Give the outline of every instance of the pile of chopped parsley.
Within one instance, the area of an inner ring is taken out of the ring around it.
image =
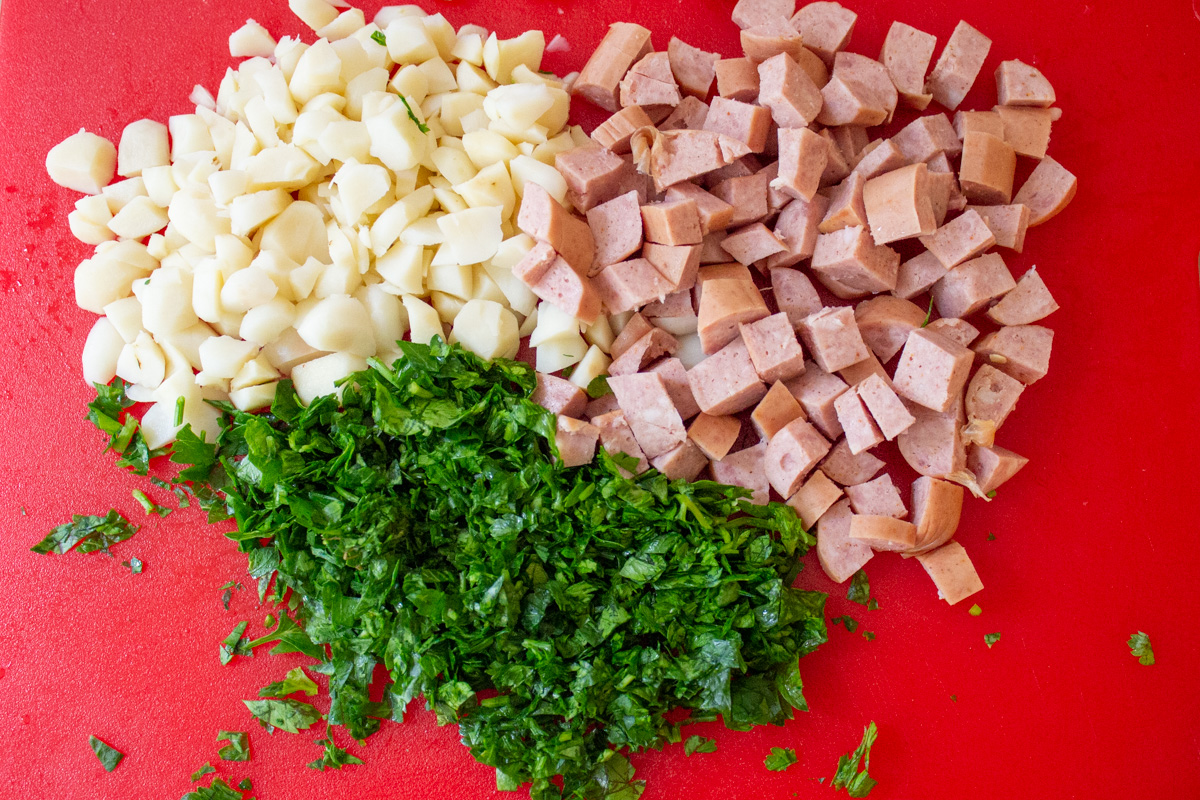
[[[313,670],[328,675],[332,705],[327,720],[360,740],[378,729],[381,719],[401,720],[409,701],[422,694],[442,724],[456,723],[474,758],[495,768],[500,790],[531,782],[531,798],[637,798],[643,789],[623,753],[680,742],[685,724],[720,717],[733,730],[784,722],[805,705],[797,659],[825,641],[824,594],[793,589],[801,555],[814,543],[788,505],[751,506],[745,490],[708,482],[670,481],[653,470],[629,479],[621,470],[632,462],[602,453],[585,467],[565,468],[554,459],[555,416],[529,400],[536,374],[526,363],[503,360],[486,363],[456,346],[400,344],[404,355],[391,367],[375,361],[342,384],[342,398],[324,397],[305,409],[285,380],[268,415],[243,414],[228,406],[220,439],[209,445],[184,429],[172,455],[212,518],[227,509],[238,522],[233,537],[248,556],[251,574],[301,598],[307,636],[328,652]],[[369,686],[377,663],[385,664],[392,680],[381,703],[370,700]],[[681,721],[667,721],[676,708],[691,712]]]

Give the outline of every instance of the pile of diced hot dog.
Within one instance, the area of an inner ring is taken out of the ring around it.
[[[960,22],[932,67],[936,37],[899,22],[892,25],[878,60],[846,51],[857,15],[835,2],[812,2],[795,11],[794,0],[741,0],[734,11],[745,57],[723,58],[672,39],[666,52],[653,52],[648,29],[625,23],[614,24],[571,88],[613,114],[591,134],[595,144],[558,154],[556,166],[569,184],[568,200],[584,219],[537,190],[526,193],[518,224],[540,244],[513,270],[541,297],[589,323],[606,313],[614,323],[608,395],[590,401],[574,383],[541,374],[537,399],[559,414],[559,449],[567,464],[587,463],[598,446],[626,453],[676,479],[711,478],[751,489],[756,503],[776,492],[817,532],[819,562],[832,580],[844,582],[879,551],[916,555],[948,602],[955,603],[983,588],[967,553],[953,540],[966,489],[986,499],[1028,461],[993,441],[1024,389],[1047,373],[1053,331],[1036,323],[1058,308],[1037,270],[1014,278],[997,248],[1021,252],[1027,230],[1059,213],[1075,193],[1076,178],[1046,154],[1052,122],[1058,118],[1054,90],[1037,68],[1006,60],[995,70],[999,104],[991,110],[921,115],[889,138],[871,138],[872,128],[889,123],[898,105],[922,111],[932,102],[955,112],[983,67],[992,42],[965,22]],[[907,506],[880,458],[889,441],[918,474]],[[1017,157],[1037,160],[1036,169],[1013,194]]]

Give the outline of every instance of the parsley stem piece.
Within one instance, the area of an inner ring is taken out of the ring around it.
[[[855,798],[866,797],[877,782],[868,775],[870,752],[877,737],[877,726],[872,720],[865,729],[861,743],[852,754],[843,755],[839,758],[838,767],[832,783],[834,789],[845,788],[849,796]],[[859,768],[860,761],[862,765],[861,772]]]

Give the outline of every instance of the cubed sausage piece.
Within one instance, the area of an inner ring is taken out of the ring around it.
[[[912,302],[888,295],[880,295],[860,302],[855,309],[854,314],[858,329],[865,343],[881,362],[887,363],[902,349],[911,331],[921,328],[927,312]]]
[[[870,376],[877,375],[890,386],[892,381],[877,357],[872,353],[864,360],[838,371],[838,375],[851,387],[855,387]]]
[[[976,132],[987,133],[1000,139],[1004,139],[1004,127],[1003,122],[995,111],[957,111],[954,118],[954,129],[960,142],[965,141],[967,133]]]
[[[1076,177],[1065,169],[1052,158],[1048,156],[1040,161],[1013,199],[1013,203],[1024,204],[1030,208],[1031,214],[1028,225],[1032,227],[1039,225],[1061,212],[1075,195],[1077,187]]]
[[[804,50],[802,37],[788,21],[787,17],[780,16],[740,32],[739,37],[742,50],[746,57],[757,64],[782,54],[794,58]]]
[[[747,29],[779,17],[789,18],[795,9],[795,0],[739,0],[731,13],[732,21],[741,29]]]
[[[857,17],[856,13],[847,9],[836,2],[811,2],[799,9],[791,20],[792,24],[800,33],[807,47],[816,53],[826,65],[834,65],[836,54],[844,49],[849,43]]]
[[[1015,174],[1016,154],[1012,147],[1004,141],[988,133],[970,132],[965,137],[959,173],[959,181],[962,192],[970,202],[988,205],[1008,204],[1012,198],[1012,188]]]
[[[828,129],[831,135],[847,160],[856,160],[873,143],[865,127],[860,126],[846,125]]]
[[[651,51],[650,31],[636,24],[619,22],[613,24],[572,85],[572,92],[581,96],[611,113],[618,111],[618,85],[632,65]]]
[[[636,342],[651,331],[653,327],[641,313],[636,312],[631,315],[615,338],[609,350],[611,358],[617,359]]]
[[[668,46],[668,58],[674,78],[683,92],[702,101],[706,99],[715,76],[715,65],[720,57],[717,53],[706,52],[682,41],[676,37],[672,37]]]
[[[727,178],[712,186],[711,193],[731,206],[734,211],[730,221],[730,227],[737,227],[761,220],[769,214],[768,199],[769,177],[761,173],[757,173],[744,176]]]
[[[867,181],[861,173],[853,172],[835,187],[830,195],[828,210],[818,226],[818,231],[823,234],[833,233],[848,227],[863,226],[867,224],[867,216],[864,201],[864,188]]]
[[[696,334],[697,324],[697,316],[693,305],[692,294],[690,289],[674,292],[662,301],[656,301],[645,306],[641,312],[645,318],[653,324],[677,336]]]
[[[821,471],[828,475],[830,479],[842,486],[848,486],[867,482],[872,478],[885,466],[884,462],[868,451],[855,455],[851,453],[845,439],[843,438],[837,441],[820,466]]]
[[[670,66],[669,57],[666,52],[653,52],[646,55],[633,65],[620,83],[620,101],[622,106],[675,106],[680,102],[681,96]]]
[[[639,203],[645,203],[654,192],[653,181],[649,175],[642,174],[634,164],[632,154],[625,154],[620,157],[622,161],[622,169],[615,192],[608,199],[633,191],[638,195]]]
[[[1010,205],[986,206],[967,206],[967,210],[972,210],[979,214],[994,236],[997,246],[1014,250],[1019,253],[1023,251],[1023,245],[1031,214],[1029,208],[1021,203]]]
[[[773,121],[781,128],[804,128],[815,120],[820,111],[822,102],[820,90],[805,71],[785,52],[764,61],[758,65],[759,81],[758,103],[770,109]]]
[[[811,531],[825,512],[842,496],[842,490],[818,468],[793,496],[787,499],[787,504],[793,507],[805,528]]]
[[[670,187],[665,194],[665,200],[672,202],[690,200],[695,203],[699,214],[701,231],[705,235],[715,231],[728,229],[734,216],[734,209],[730,204],[692,183],[684,182]]]
[[[633,259],[614,264],[604,268],[592,278],[593,287],[611,315],[639,308],[654,300],[663,298],[675,290],[650,262],[644,259]]]
[[[667,332],[656,327],[651,327],[650,331],[627,348],[611,362],[607,372],[612,376],[635,374],[661,356],[673,354],[678,351],[679,342]]]
[[[765,147],[768,134],[770,130],[771,114],[767,109],[739,101],[716,96],[710,104],[708,114],[704,126],[704,130],[727,136],[745,144],[751,152],[762,152]]]
[[[777,432],[767,445],[764,460],[767,478],[773,488],[784,498],[792,496],[815,465],[829,452],[830,444],[810,423],[802,419],[796,419]]]
[[[776,305],[782,313],[786,314],[789,323],[793,329],[798,327],[801,321],[809,315],[817,312],[823,307],[819,296],[810,279],[801,271],[787,267],[777,267],[770,270],[771,283]]]
[[[647,243],[642,248],[642,256],[654,266],[673,288],[671,293],[689,290],[694,286],[700,263],[701,244],[676,246]]]
[[[876,245],[865,227],[857,226],[832,233],[818,235],[810,267],[825,286],[841,299],[850,299],[873,293],[889,292],[896,287],[899,264],[899,253],[886,246]]]
[[[846,486],[845,492],[855,514],[861,515],[882,516],[901,520],[908,515],[908,511],[890,476],[885,474],[872,480],[857,484]]]
[[[925,326],[927,330],[934,331],[960,344],[965,347],[969,347],[974,340],[979,336],[980,331],[970,323],[960,318],[941,318],[932,321]]]
[[[746,345],[755,368],[761,378],[768,383],[787,381],[802,374],[805,369],[803,352],[794,330],[786,314],[781,312],[747,324],[743,323],[739,326],[742,339]]]
[[[780,239],[768,228],[759,221],[730,232],[721,245],[724,250],[738,262],[749,266],[778,253],[784,252],[786,248]]]
[[[751,421],[763,441],[768,441],[781,429],[796,419],[806,419],[802,408],[783,383],[775,382],[751,414]]]
[[[1060,308],[1036,270],[1034,266],[1025,273],[1012,290],[986,312],[989,319],[1000,325],[1006,326],[1027,325],[1042,319]]]
[[[745,345],[740,339],[736,339],[714,354],[699,363],[688,371],[688,380],[696,401],[704,413],[717,416],[737,413],[751,407],[765,395],[767,388],[757,376]]]
[[[816,121],[823,125],[858,125],[870,127],[889,121],[896,107],[898,95],[885,68],[877,62],[864,56],[840,51],[835,58],[833,73],[829,81],[822,89],[823,107]]]
[[[680,103],[672,109],[670,114],[657,126],[660,131],[681,130],[699,130],[703,128],[703,124],[708,112],[708,105],[703,101],[689,95],[682,98]]]
[[[696,292],[696,302],[700,302],[702,295],[701,289],[704,283],[711,280],[724,279],[736,279],[751,283],[755,282],[754,277],[747,267],[735,262],[730,262],[727,257],[724,261],[702,266],[698,273]]]
[[[919,117],[892,136],[891,140],[910,162],[924,162],[940,154],[953,156],[961,153],[962,145],[950,121],[944,113]]]
[[[779,161],[773,161],[758,171],[767,179],[768,189],[767,193],[768,215],[776,215],[787,205],[792,201],[793,197],[776,186],[779,174]],[[776,138],[771,138],[769,142],[775,142]]]
[[[626,164],[619,156],[600,146],[580,147],[558,153],[555,157],[555,167],[562,175],[568,186],[567,198],[577,210],[584,212],[618,195],[625,176]]]
[[[828,307],[802,320],[799,330],[800,336],[815,362],[825,371],[832,373],[868,358],[869,351],[860,333],[852,307],[838,307]]]
[[[894,374],[894,386],[897,393],[906,399],[937,412],[944,412],[950,409],[966,384],[973,361],[973,353],[953,340],[927,329],[915,329],[909,335]]]
[[[587,220],[595,242],[595,255],[590,275],[605,267],[623,260],[637,251],[643,244],[642,217],[636,192],[628,192],[587,211]]]
[[[661,376],[670,398],[683,420],[687,421],[699,413],[699,407],[692,393],[687,377],[685,368],[679,358],[665,358],[652,366],[649,371]]]
[[[528,235],[547,243],[569,264],[578,271],[586,274],[591,267],[595,253],[595,244],[591,230],[586,223],[569,212],[539,184],[530,182],[526,186],[517,220],[519,228]]]
[[[896,286],[892,293],[896,297],[908,300],[926,291],[945,275],[947,270],[932,253],[925,251],[899,265]]]
[[[902,552],[911,548],[916,538],[916,528],[912,523],[884,515],[866,515],[858,513],[851,518],[850,539],[869,545],[873,550],[885,552]]]
[[[718,265],[728,261],[729,256],[720,245],[728,235],[723,231],[715,231],[705,236],[701,244],[700,261],[702,267],[706,265]]]
[[[586,393],[579,387],[562,378],[539,372],[536,374],[537,386],[529,399],[554,413],[574,418],[582,417],[588,400]]]
[[[953,605],[983,589],[983,585],[967,553],[959,543],[951,541],[937,549],[917,557],[937,588],[939,597],[945,599],[948,604]]]
[[[1017,60],[1002,61],[995,73],[999,103],[1003,106],[1027,106],[1047,108],[1053,105],[1056,99],[1055,91],[1049,82],[1037,68]]]
[[[700,413],[695,419],[688,430],[689,437],[710,460],[717,461],[725,458],[735,443],[741,432],[741,420],[735,416],[716,416]]]
[[[826,64],[808,47],[804,47],[792,56],[798,64],[809,76],[817,87],[822,87],[829,81],[829,70]]]
[[[614,396],[610,392],[598,398],[589,401],[584,413],[584,417],[595,424],[599,418],[615,411],[619,411],[619,407]]]
[[[956,174],[950,171],[942,172],[937,172],[930,170],[929,177],[930,196],[936,222],[939,227],[945,223],[947,215],[950,210],[959,210],[966,206],[966,199],[961,193]]]
[[[557,420],[555,443],[561,461],[565,467],[576,467],[590,463],[594,459],[599,432],[599,428],[593,424],[566,416],[560,415]]]
[[[656,457],[651,462],[652,466],[670,480],[694,481],[709,463],[708,458],[691,441],[685,440],[682,444],[673,450]]]
[[[968,384],[965,397],[965,408],[968,419],[991,420],[998,429],[1015,408],[1021,394],[1024,388],[1024,384],[989,364],[982,364]]]
[[[937,153],[925,162],[929,169],[930,173],[953,173],[954,170],[946,153]]]
[[[738,324],[746,322],[752,322],[767,316],[769,312],[758,288],[750,281],[724,278],[709,280],[700,295],[698,318],[698,331],[704,351],[711,354],[716,352],[738,337]]]
[[[791,197],[811,201],[820,185],[821,177],[825,170],[828,156],[828,146],[823,138],[806,127],[797,128],[779,127],[778,134],[779,158],[776,178],[769,185],[782,191]]]
[[[967,210],[960,216],[940,227],[933,234],[919,238],[922,244],[949,270],[985,252],[997,243],[990,229],[979,214],[973,210]]]
[[[897,21],[892,23],[884,42],[879,60],[885,66],[902,100],[909,106],[919,111],[927,107],[933,96],[924,92],[925,79],[936,45],[936,37],[901,22]]]
[[[897,170],[908,165],[909,161],[890,140],[876,140],[878,143],[860,153],[860,157],[852,169],[853,173],[861,174],[864,179],[870,180],[892,171]]]
[[[840,424],[844,430],[847,444],[852,454],[856,455],[870,449],[885,440],[856,391],[846,391],[835,400],[835,409]]]
[[[849,158],[843,151],[828,128],[822,128],[818,133],[826,140],[828,148],[826,167],[821,178],[821,187],[836,185],[849,175],[852,169]]]
[[[908,407],[916,419],[913,425],[897,437],[896,442],[903,458],[918,474],[939,478],[943,478],[966,468],[965,444],[960,434],[961,423],[961,406],[945,413],[935,412],[916,404],[912,404]]]
[[[849,389],[848,385],[836,375],[828,373],[815,363],[810,361],[805,363],[805,371],[802,375],[787,382],[786,385],[799,402],[806,415],[821,431],[831,441],[842,435],[843,431],[838,421],[834,404],[837,398]]]
[[[561,256],[557,256],[540,278],[532,282],[525,281],[531,290],[537,297],[554,305],[564,312],[576,318],[587,325],[593,324],[600,315],[602,308],[601,298],[596,288],[588,278],[571,267]]]
[[[645,470],[649,465],[644,453],[636,441],[624,412],[620,408],[594,417],[590,420],[599,430],[600,440],[605,450],[612,455],[622,453],[630,456],[638,461],[636,469],[639,473]],[[614,395],[606,395],[606,397],[615,400]]]
[[[1000,117],[1004,126],[1004,141],[1014,149],[1015,154],[1041,160],[1046,154],[1050,139],[1052,124],[1058,109],[1024,108],[1017,108],[998,106],[994,109]]]
[[[514,276],[530,287],[544,277],[559,256],[549,244],[539,241],[522,258],[512,269]]]
[[[652,125],[651,119],[641,106],[629,105],[610,117],[598,126],[591,134],[591,138],[600,145],[616,153],[630,153],[630,138],[634,132],[640,128]]]
[[[710,463],[715,482],[749,489],[752,493],[750,500],[753,504],[766,505],[769,501],[770,485],[767,478],[764,461],[767,448],[765,442],[727,455],[723,459]]]
[[[705,130],[680,130],[659,132],[651,127],[638,131],[631,140],[634,159],[640,171],[650,174],[658,191],[664,191],[669,187],[720,168],[747,154],[748,150],[742,142]]]
[[[714,170],[703,177],[704,186],[710,190],[717,185],[730,178],[743,178],[754,175],[762,170],[762,163],[756,155],[748,154],[718,169]]]
[[[609,385],[626,417],[635,439],[647,457],[652,458],[674,449],[686,439],[686,431],[679,413],[672,402],[661,375],[652,373],[614,376],[609,379]]]
[[[940,104],[950,110],[955,110],[966,96],[979,73],[991,47],[991,40],[964,21],[960,21],[953,32],[926,81],[925,90]]]
[[[848,499],[842,499],[833,505],[818,521],[816,527],[817,551],[819,563],[828,577],[836,583],[843,583],[864,567],[875,553],[866,543],[850,538],[851,523],[853,516]]]
[[[748,58],[720,59],[715,66],[715,71],[719,96],[733,100],[751,102],[757,99],[760,90],[758,66]]]
[[[897,169],[869,180],[863,188],[863,200],[872,236],[877,245],[933,233],[937,226],[930,196],[927,166],[922,162]]]
[[[796,199],[783,208],[776,221],[775,233],[788,249],[783,252],[767,258],[766,265],[769,269],[791,267],[812,256],[814,252],[818,235],[818,226],[828,207],[828,200],[819,194],[813,197],[811,201]]]
[[[959,524],[965,491],[961,485],[923,475],[912,483],[912,520],[917,529],[917,540],[909,554],[916,554],[935,549],[951,539],[956,531]]]
[[[974,350],[1003,372],[1027,385],[1032,384],[1047,374],[1053,339],[1053,330],[1037,325],[1003,327],[983,337],[974,346]]]
[[[855,389],[886,439],[890,441],[913,425],[916,419],[907,409],[894,390],[884,378],[878,375],[872,375],[859,382]]]
[[[965,263],[951,270],[933,286],[932,296],[941,317],[965,318],[1005,295],[1015,287],[1016,283],[1000,255],[996,253],[988,253]]]
[[[972,445],[969,449],[967,457],[967,467],[975,476],[981,491],[986,494],[994,491],[1018,472],[1028,463],[1028,459],[1012,451],[998,446],[986,447]]]

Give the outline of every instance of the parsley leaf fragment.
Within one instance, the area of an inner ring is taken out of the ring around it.
[[[72,521],[55,527],[42,541],[30,548],[33,552],[41,554],[65,554],[78,544],[78,552],[87,553],[102,551],[107,553],[112,545],[128,539],[134,535],[138,529],[114,509],[103,516],[93,516],[73,515]]]
[[[1127,643],[1133,656],[1137,657],[1139,661],[1142,665],[1154,665],[1155,659],[1149,636],[1142,631],[1138,631],[1130,637]]]
[[[253,656],[252,650],[243,636],[248,625],[248,621],[241,621],[236,625],[228,636],[219,644],[219,657],[222,665],[226,665],[237,655]]]
[[[687,738],[684,743],[684,752],[685,756],[690,756],[696,753],[711,753],[717,751],[717,742],[713,739],[706,738],[698,735],[692,735]]]
[[[414,112],[406,97],[400,94],[399,98],[406,108],[408,116],[414,124],[416,124],[421,133],[429,133],[430,129],[427,125],[421,122]]]
[[[226,741],[230,743],[219,748],[218,755],[222,760],[244,762],[250,760],[249,739],[247,732],[219,730],[216,741]]]
[[[923,321],[920,327],[923,328],[927,327],[931,320],[932,311],[934,303],[933,297],[931,297],[928,309]]]
[[[793,764],[797,763],[798,758],[793,748],[788,748],[772,747],[770,754],[764,759],[764,764],[768,770],[775,771],[783,771]]]
[[[386,37],[385,32],[378,30],[371,33],[370,38],[378,44],[385,47],[387,46]]]
[[[869,606],[870,599],[870,586],[868,577],[864,570],[860,569],[854,574],[847,592],[847,599],[860,604]]]
[[[285,613],[281,611],[278,616],[278,626],[272,631],[248,643],[248,647],[253,648],[274,641],[279,642],[269,653],[273,655],[292,653],[299,653],[325,661],[326,654],[323,646],[315,644],[303,628]]]
[[[969,615],[975,617],[982,615],[982,608],[978,604],[974,604],[968,611]]]
[[[222,593],[221,598],[221,602],[225,610],[229,610],[230,603],[233,591],[244,589],[244,586],[240,582],[234,581],[230,581],[220,587]]]
[[[89,738],[89,743],[91,748],[99,760],[104,769],[108,772],[112,772],[124,758],[124,754],[102,741],[92,734]]]
[[[144,568],[144,562],[135,556],[126,561],[122,561],[120,565],[130,569],[132,575],[142,574]]]
[[[284,680],[272,683],[259,690],[259,697],[283,697],[302,690],[307,696],[315,696],[318,692],[318,686],[304,671],[302,667],[296,667],[288,672]]]
[[[868,775],[870,751],[877,737],[877,728],[872,720],[865,729],[861,743],[852,754],[847,754],[840,757],[832,785],[834,789],[845,788],[849,796],[855,798],[866,797],[877,782]],[[860,761],[862,766],[861,772],[859,768]]]
[[[142,490],[135,488],[132,492],[133,497],[139,504],[147,515],[154,514],[160,517],[164,517],[171,513],[172,509],[157,504],[150,500]]]
[[[209,763],[207,762],[190,776],[190,780],[193,782],[197,782],[205,775],[216,772],[216,769]]]
[[[1001,638],[1001,633],[998,632],[994,633],[984,634],[984,640],[987,645],[989,649]]]
[[[597,399],[612,393],[612,391],[608,383],[608,377],[605,375],[600,375],[593,379],[586,388],[586,393],[590,399]]]
[[[209,787],[199,787],[183,795],[181,800],[242,800],[243,794],[230,786],[227,782],[220,778],[216,778]]]
[[[365,762],[351,754],[346,750],[339,747],[329,738],[317,739],[315,744],[323,747],[324,751],[321,757],[307,764],[308,768],[320,771],[331,769],[339,770],[348,765],[360,765]]]
[[[875,633],[871,631],[865,631],[863,634],[864,639],[868,641],[873,641],[876,637]]]
[[[839,624],[843,624],[848,632],[853,633],[857,630],[859,624],[858,621],[848,615],[844,615],[831,618],[830,623],[834,625]]]
[[[268,731],[276,728],[289,733],[296,733],[310,727],[323,717],[311,704],[289,699],[270,699],[268,700],[244,700],[243,702],[250,711]]]

